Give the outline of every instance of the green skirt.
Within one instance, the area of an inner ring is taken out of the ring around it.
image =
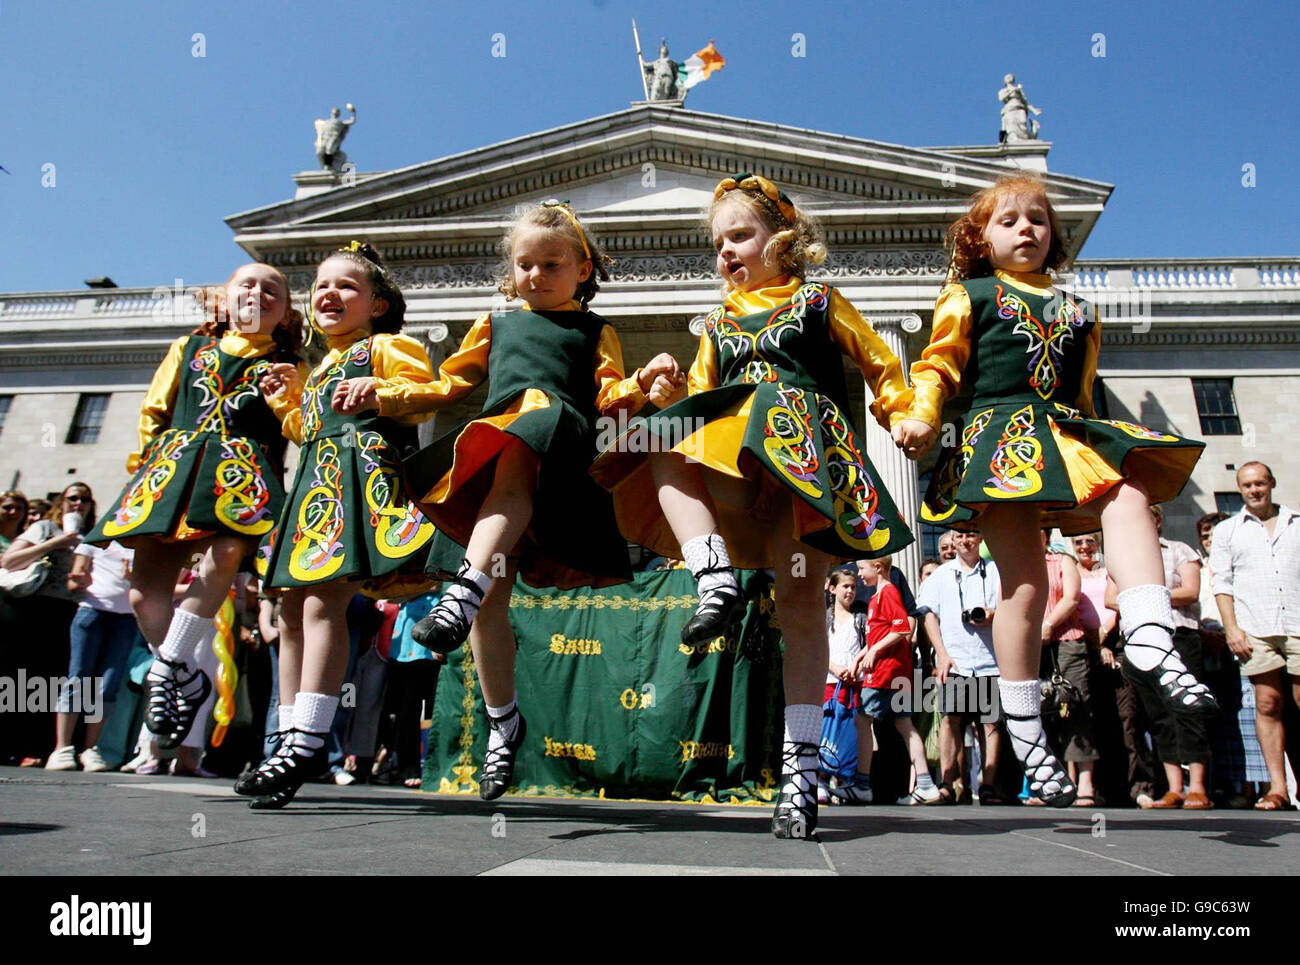
[[[942,451],[922,506],[922,519],[930,524],[970,529],[986,507],[1011,502],[1041,504],[1043,526],[1059,527],[1066,536],[1093,531],[1098,526],[1099,498],[1126,479],[1144,486],[1153,505],[1173,499],[1182,491],[1205,445],[1124,421],[1084,418],[1077,409],[1057,403],[1013,402],[973,406],[956,421],[957,440]]]
[[[634,424],[600,454],[591,474],[613,493],[619,523],[625,535],[665,556],[680,558],[681,550],[660,509],[646,452],[671,451],[732,478],[757,480],[764,476],[779,482],[780,487],[759,488],[755,503],[735,507],[717,501],[719,527],[734,565],[745,568],[768,568],[775,565],[770,519],[774,512],[773,499],[793,497],[794,538],[839,560],[875,558],[895,552],[915,539],[862,449],[845,413],[828,396],[780,382],[734,384],[696,395]]]
[[[354,434],[320,436],[306,443],[301,451],[299,468],[280,523],[264,557],[270,587],[310,586],[342,579],[369,580],[375,593],[383,590],[383,579],[424,561],[421,552],[433,537],[434,527],[409,500],[403,487],[397,454],[380,433],[361,430]]]
[[[610,495],[595,484],[586,471],[595,452],[595,440],[587,419],[554,394],[531,390],[444,435],[404,462],[405,479],[420,508],[439,528],[426,569],[439,576],[454,575],[459,568],[476,521],[492,485],[498,456],[514,440],[522,441],[538,458],[532,518],[515,551],[521,576],[532,586],[565,588],[614,585],[632,578],[627,544],[617,528]]]
[[[264,448],[251,438],[172,429],[162,431],[146,450],[138,468],[114,505],[87,537],[88,542],[103,544],[116,539],[126,545],[141,537],[168,540],[189,539],[217,534],[259,538],[271,531],[283,508],[284,492]]]

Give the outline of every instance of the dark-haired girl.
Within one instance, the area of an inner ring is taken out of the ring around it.
[[[271,266],[253,263],[237,269],[223,288],[202,291],[205,322],[190,335],[177,338],[157,370],[141,408],[138,449],[126,460],[133,477],[86,541],[104,546],[115,540],[136,550],[129,597],[142,632],[157,654],[147,676],[146,724],[162,749],[176,748],[186,738],[213,686],[198,662],[214,631],[213,620],[242,563],[274,525],[283,504],[282,474],[286,441],[279,430],[287,401],[263,399],[257,386],[273,365],[294,369],[301,340],[301,316],[290,307],[290,289],[283,274]],[[197,562],[195,577],[179,604],[173,610],[173,591],[180,573]]]
[[[313,330],[323,335],[328,351],[303,385],[292,365],[275,366],[261,385],[269,401],[290,399],[301,404],[287,408],[283,432],[301,446],[298,470],[277,529],[269,543],[266,585],[284,589],[279,674],[282,699],[294,695],[292,703],[278,707],[283,739],[277,752],[235,787],[242,794],[271,796],[272,806],[282,806],[303,782],[323,772],[327,765],[326,737],[336,710],[348,660],[347,606],[365,580],[373,590],[401,575],[396,572],[431,540],[434,528],[407,499],[400,477],[400,461],[416,449],[415,426],[424,416],[410,414],[409,393],[434,379],[427,355],[417,340],[399,334],[405,311],[404,298],[372,247],[355,242],[320,263],[310,302]]]

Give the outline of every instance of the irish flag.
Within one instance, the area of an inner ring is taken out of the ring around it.
[[[725,66],[725,60],[716,49],[711,39],[707,46],[694,54],[679,66],[679,83],[687,90],[709,78],[711,74]]]

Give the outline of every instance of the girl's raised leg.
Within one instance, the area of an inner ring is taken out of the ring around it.
[[[1031,791],[1047,804],[1059,807],[1071,806],[1078,792],[1063,766],[1050,751],[1040,717],[1041,695],[1039,676],[1042,625],[1048,596],[1048,577],[1041,545],[1039,512],[1034,505],[1021,503],[1014,505],[990,506],[980,518],[982,532],[998,568],[1003,593],[993,623],[994,646],[1000,672],[999,694],[1013,750],[1025,770]]]
[[[189,552],[202,549],[195,575],[184,596],[173,612],[153,663],[146,676],[146,725],[163,749],[176,748],[190,732],[199,710],[212,690],[211,680],[200,667],[201,648],[208,646],[215,631],[213,620],[227,594],[249,545],[248,540],[232,536],[218,536],[200,545],[188,544]],[[160,602],[164,579],[174,583],[180,569],[169,567],[154,578],[159,585],[149,593],[156,598],[149,604],[150,619],[161,625]],[[169,585],[165,598],[170,606],[171,589]],[[184,548],[176,562],[184,563]],[[154,561],[146,559],[145,567]]]
[[[496,575],[503,573],[507,556],[512,552],[531,520],[539,466],[538,458],[523,441],[513,437],[497,457],[492,486],[480,510],[461,566],[455,578],[446,582],[443,595],[437,606],[417,624],[411,633],[415,641],[438,653],[450,653],[463,645]]]
[[[703,472],[700,466],[675,453],[651,453],[650,464],[661,508],[682,549],[683,558],[696,580],[700,601],[694,614],[682,630],[682,642],[693,644],[712,639],[726,632],[743,615],[743,601],[724,540],[717,530],[716,515]]]
[[[1127,481],[1113,488],[1103,500],[1101,515],[1103,534],[1116,549],[1107,553],[1107,567],[1119,590],[1120,631],[1125,641],[1122,670],[1129,679],[1140,679],[1157,691],[1172,712],[1209,716],[1218,714],[1218,705],[1209,689],[1191,673],[1173,647],[1172,636],[1175,628],[1170,590],[1166,587],[1158,534],[1144,487]]]

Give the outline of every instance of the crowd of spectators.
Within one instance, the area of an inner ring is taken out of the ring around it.
[[[1214,720],[1169,713],[1154,689],[1130,681],[1119,671],[1124,642],[1117,631],[1116,586],[1107,573],[1100,532],[1052,543],[1050,531],[1042,533],[1049,574],[1049,596],[1042,629],[1043,717],[1053,752],[1065,761],[1078,788],[1077,807],[1133,805],[1141,808],[1202,810],[1218,806],[1279,810],[1294,807],[1287,783],[1287,762],[1300,762],[1297,708],[1300,704],[1300,515],[1271,501],[1275,480],[1267,465],[1249,462],[1238,470],[1241,512],[1207,514],[1196,523],[1200,551],[1164,536],[1162,509],[1152,506],[1174,610],[1173,645],[1189,669],[1213,688],[1222,710]],[[949,532],[938,541],[939,558],[925,561],[915,602],[907,605],[916,625],[915,659],[932,677],[937,701],[912,708],[938,779],[936,804],[966,803],[976,796],[985,805],[1040,802],[1001,776],[1021,774],[997,717],[997,672],[991,629],[1001,593],[996,565],[983,550],[978,532]],[[823,797],[833,802],[864,803],[854,788],[872,780],[859,774],[851,786],[831,779]],[[842,636],[831,643],[831,671],[845,684],[842,654],[854,647]],[[847,600],[853,567],[835,572],[827,584]],[[858,579],[857,601],[871,597],[876,579]],[[875,729],[875,748],[891,743],[891,734]],[[916,679],[899,685],[915,689]]]
[[[109,770],[197,777],[233,776],[268,753],[265,735],[277,729],[278,602],[260,590],[252,573],[241,573],[232,590],[236,663],[240,678],[234,697],[234,717],[220,746],[212,745],[214,691],[200,710],[199,723],[178,749],[163,752],[143,727],[142,681],[151,659],[128,598],[133,551],[115,542],[103,548],[82,542],[97,520],[91,487],[73,482],[55,501],[31,500],[18,491],[0,493],[0,673],[13,706],[0,707],[0,765],[95,772]],[[439,599],[436,590],[408,599],[377,602],[358,595],[348,618],[352,646],[349,686],[353,696],[340,711],[333,730],[330,779],[340,783],[377,780],[420,786],[423,724],[430,718],[441,659],[410,639],[410,629]],[[182,572],[175,592],[178,599],[193,574]],[[215,677],[216,655],[209,652],[208,672]]]
[[[1044,717],[1053,746],[1079,787],[1078,806],[1133,804],[1142,808],[1288,807],[1287,737],[1294,762],[1300,734],[1300,515],[1271,500],[1276,482],[1267,466],[1249,462],[1237,472],[1245,507],[1236,514],[1211,513],[1197,522],[1198,549],[1161,535],[1160,544],[1175,614],[1174,646],[1188,667],[1214,689],[1223,713],[1209,722],[1167,713],[1155,693],[1126,679],[1119,669],[1122,647],[1100,533],[1054,542],[1043,532],[1051,593],[1042,629]],[[73,482],[54,501],[28,500],[21,492],[0,493],[0,673],[24,705],[0,714],[0,764],[230,777],[270,751],[265,738],[277,725],[278,604],[243,573],[234,588],[239,676],[235,717],[222,748],[209,744],[211,720],[168,757],[142,727],[141,682],[151,659],[128,603],[131,550],[82,543],[97,515],[90,486]],[[997,667],[991,630],[1001,594],[998,571],[975,532],[947,532],[938,541],[938,558],[925,561],[916,593],[889,559],[851,563],[828,579],[828,699],[847,701],[858,711],[857,770],[853,777],[825,781],[823,799],[847,804],[886,800],[912,804],[1031,803],[997,714]],[[348,689],[331,734],[331,779],[339,783],[377,780],[420,786],[423,726],[431,716],[441,659],[414,642],[409,631],[438,600],[437,590],[407,599],[376,602],[357,596],[348,618],[351,646]],[[929,702],[913,691],[919,681],[936,696]],[[672,568],[678,561],[654,560],[652,568]]]

